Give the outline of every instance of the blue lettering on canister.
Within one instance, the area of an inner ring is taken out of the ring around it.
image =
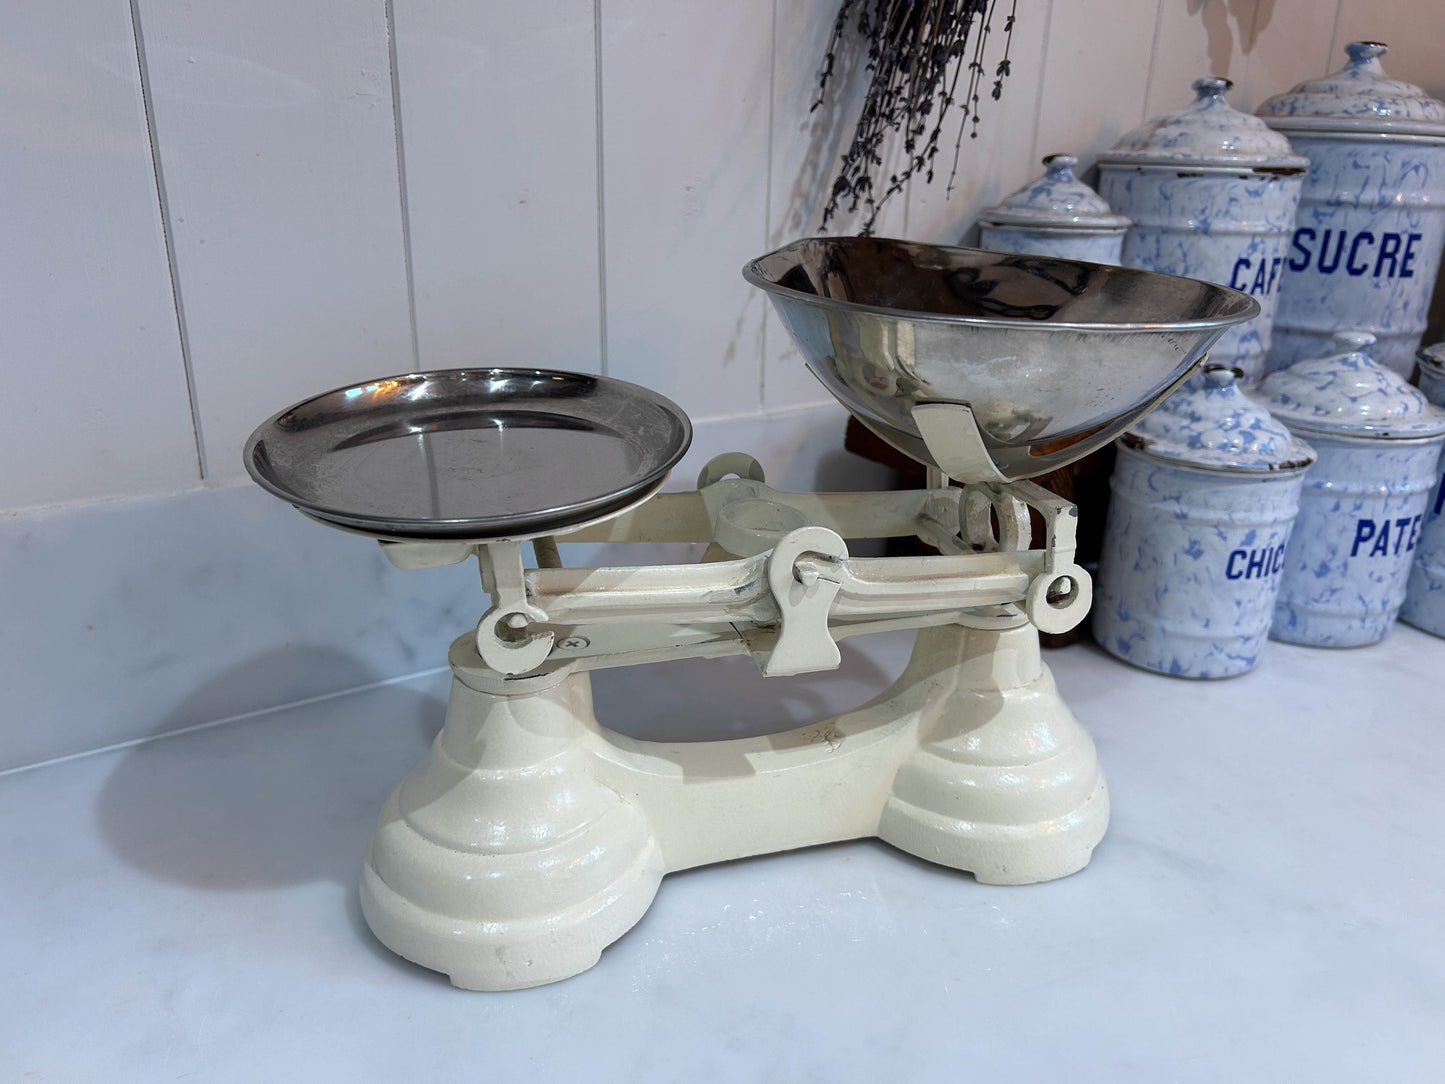
[[[1357,521],[1353,545],[1349,556],[1356,556],[1362,543],[1370,540],[1376,532],[1376,527],[1373,519],[1362,518]]]
[[[1356,277],[1362,276],[1369,268],[1369,259],[1357,266],[1356,261],[1361,244],[1367,241],[1372,245],[1375,240],[1373,233],[1366,231],[1362,231],[1355,236],[1350,247],[1350,254],[1346,264],[1346,269],[1349,275]]]
[[[1310,265],[1311,251],[1303,242],[1307,240],[1312,241],[1316,238],[1316,230],[1306,227],[1299,227],[1295,232],[1292,242],[1292,249],[1300,252],[1298,257],[1291,256],[1287,264],[1291,271],[1303,271]]]
[[[1255,579],[1262,579],[1276,575],[1282,570],[1286,545],[1246,550],[1237,549],[1230,552],[1227,561],[1225,575],[1228,580]]]
[[[1414,278],[1415,245],[1422,237],[1420,233],[1401,234],[1394,232],[1383,232],[1378,239],[1372,231],[1364,230],[1351,235],[1348,230],[1325,229],[1322,237],[1311,227],[1300,227],[1295,230],[1291,246],[1291,254],[1286,264],[1291,271],[1305,271],[1314,260],[1314,269],[1324,275],[1332,275],[1343,267],[1348,276],[1379,278]],[[1236,275],[1231,279],[1230,286],[1242,290],[1246,287],[1236,280],[1242,263],[1247,270],[1250,262],[1243,260],[1236,263]],[[1317,252],[1312,245],[1317,239],[1320,243]]]
[[[1344,230],[1339,231],[1335,251],[1332,258],[1327,258],[1330,238],[1333,231],[1326,229],[1316,265],[1321,274],[1332,274],[1337,271],[1341,261],[1346,235]]]
[[[1401,260],[1400,278],[1414,278],[1414,272],[1411,265],[1415,257],[1414,247],[1416,242],[1421,240],[1422,235],[1417,233],[1410,233],[1408,237]]]
[[[1368,517],[1357,520],[1350,557],[1359,556],[1362,545],[1368,542],[1372,543],[1365,555],[1369,557],[1398,555],[1402,552],[1412,552],[1415,548],[1424,512],[1411,517],[1386,518],[1378,522]]]
[[[1398,234],[1392,233],[1385,233],[1382,237],[1378,255],[1375,264],[1374,272],[1372,277],[1379,278],[1386,259],[1390,261],[1390,273],[1385,277],[1394,277],[1396,273],[1397,254],[1400,247],[1400,238]]]
[[[1249,256],[1243,256],[1235,260],[1228,285],[1232,288],[1257,296],[1265,296],[1275,292],[1279,281],[1279,272],[1284,262],[1284,257],[1260,258],[1257,265]]]

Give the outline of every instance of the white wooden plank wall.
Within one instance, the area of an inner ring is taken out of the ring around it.
[[[242,481],[241,445],[255,424],[298,399],[338,385],[413,368],[386,19],[383,0],[256,1],[245,4],[197,4],[184,0],[137,0],[156,137],[173,244],[173,265],[184,318],[207,481]]]
[[[599,371],[647,384],[675,398],[699,420],[785,409],[822,398],[738,268],[751,255],[815,231],[864,73],[841,71],[834,105],[809,113],[837,0],[541,0],[523,5],[456,0],[265,0],[243,5],[160,0],[54,0],[8,7],[0,19],[6,111],[0,128],[6,267],[0,305],[7,398],[0,434],[0,511],[241,482],[239,447],[252,426],[291,400],[340,383],[422,365],[535,364]],[[1228,75],[1239,108],[1340,66],[1344,42],[1366,36],[1390,42],[1389,71],[1445,95],[1445,26],[1435,0],[1019,0],[1010,76],[1000,102],[985,101],[979,139],[966,141],[953,195],[915,182],[884,214],[879,233],[956,242],[981,208],[1038,173],[1043,153],[1074,152],[1088,165],[1129,126],[1187,103],[1195,76]]]
[[[395,11],[396,71],[420,359],[427,368],[459,368],[481,364],[530,365],[596,372],[601,366],[594,9],[593,0],[535,0],[527,3],[489,4],[463,0],[396,0]]]
[[[754,412],[760,408],[764,301],[738,274],[766,236],[772,0],[657,4],[648,0],[601,0],[600,40],[607,374],[650,386],[678,402],[694,418]]]
[[[8,4],[0,15],[0,189],[0,249],[6,257],[0,291],[0,364],[4,397],[0,412],[0,509],[89,500],[120,494],[183,488],[199,481],[197,458],[129,8],[125,0],[54,0],[45,4]]]

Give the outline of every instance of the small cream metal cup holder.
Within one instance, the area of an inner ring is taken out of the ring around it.
[[[1037,632],[1072,629],[1089,610],[1092,583],[1075,561],[1075,508],[1027,480],[1102,445],[1182,383],[1223,329],[1259,311],[1247,296],[1202,282],[1087,264],[859,238],[797,242],[749,265],[744,275],[768,292],[810,368],[859,420],[929,467],[929,486],[912,492],[788,493],[769,487],[759,463],[737,452],[711,460],[691,493],[657,492],[691,437],[682,411],[647,389],[581,374],[503,369],[414,374],[331,392],[283,412],[257,430],[246,449],[246,466],[261,485],[327,523],[378,537],[393,565],[416,570],[477,558],[491,607],[448,653],[454,677],[445,724],[428,757],[390,796],[364,862],[360,901],[369,926],[388,947],[470,989],[533,987],[583,972],[645,913],[665,873],[734,858],[870,836],[993,884],[1057,879],[1085,867],[1108,822],[1108,796],[1092,742],[1062,701],[1040,656]],[[590,671],[676,659],[750,655],[765,676],[837,668],[842,637],[917,628],[911,660],[892,686],[855,711],[779,733],[729,741],[645,742],[606,730],[592,712]],[[706,542],[700,564],[562,568],[556,542]],[[924,557],[852,557],[847,540],[918,536],[940,552]],[[1114,323],[1118,310],[1157,315],[1156,322]],[[915,309],[888,309],[866,300],[905,297]],[[1032,544],[1031,510],[1043,518],[1043,544]]]

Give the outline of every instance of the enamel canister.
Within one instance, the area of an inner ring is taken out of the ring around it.
[[[1335,355],[1306,360],[1267,375],[1259,389],[1272,413],[1295,433],[1307,437],[1319,456],[1306,475],[1296,528],[1285,556],[1271,637],[1312,646],[1347,647],[1373,643],[1385,637],[1402,604],[1428,503],[1438,479],[1438,464],[1445,437],[1445,411],[1433,406],[1398,374],[1374,362],[1367,352],[1375,342],[1367,332],[1338,332],[1335,337]]]
[[[980,214],[980,247],[994,251],[1051,256],[1107,264],[1119,264],[1124,236],[1130,224],[1128,217],[1113,212],[1101,196],[1075,177],[1076,157],[1056,153],[1042,159],[1047,172]]]
[[[1255,384],[1264,371],[1284,261],[1294,229],[1301,182],[1309,162],[1292,151],[1288,140],[1255,117],[1230,108],[1223,94],[1233,84],[1219,77],[1195,80],[1195,102],[1180,112],[1156,118],[1127,134],[1100,157],[1099,191],[1110,206],[1134,221],[1125,238],[1122,258],[1125,266],[1186,276],[1223,284],[1253,295],[1262,308],[1258,318],[1227,331],[1210,351],[1213,362],[1243,370],[1245,384]]]
[[[1439,479],[1429,499],[1407,586],[1406,599],[1400,611],[1400,619],[1420,629],[1445,638],[1445,452],[1437,470]],[[1445,341],[1421,351],[1418,356],[1419,388],[1432,405],[1445,407]]]
[[[1093,626],[1094,638],[1115,657],[1147,669],[1192,678],[1223,678],[1254,668],[1268,635],[1284,556],[1298,508],[1304,471],[1315,460],[1312,449],[1241,391],[1232,368],[1208,366],[1120,439],[1096,587]]]
[[[1324,79],[1306,82],[1263,103],[1259,115],[1311,161],[1282,282],[1269,370],[1328,352],[1333,330],[1362,328],[1375,334],[1374,361],[1408,378],[1426,325],[1427,311],[1445,243],[1445,105],[1411,84],[1389,79],[1381,66],[1384,44],[1357,41],[1345,47],[1349,60],[1344,69]]]

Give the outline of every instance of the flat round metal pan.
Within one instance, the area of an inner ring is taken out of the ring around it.
[[[244,450],[245,466],[254,480],[273,494],[324,520],[379,536],[404,539],[498,539],[559,533],[623,510],[658,486],[691,443],[691,422],[678,406],[648,389],[612,378],[540,369],[490,368],[426,372],[375,380],[316,396],[275,415],[253,433]]]

